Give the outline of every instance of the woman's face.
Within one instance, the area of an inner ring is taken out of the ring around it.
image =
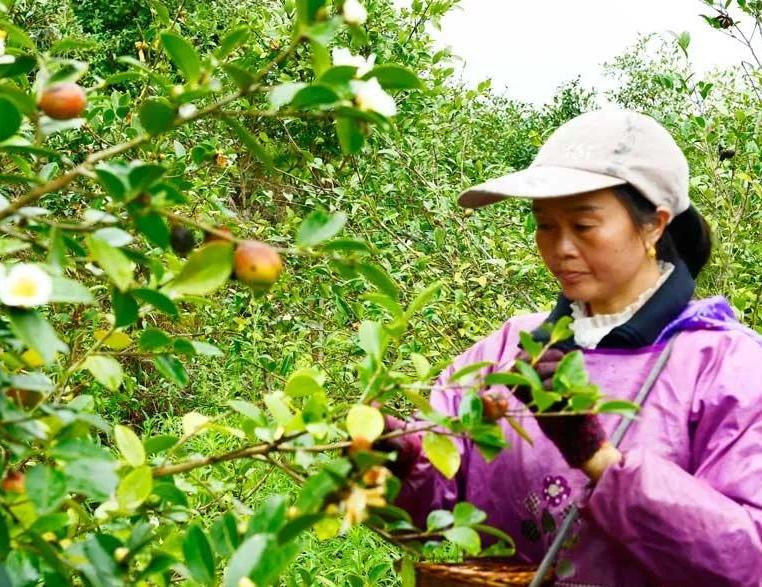
[[[657,265],[647,254],[649,245],[655,245],[667,222],[668,214],[660,211],[657,224],[640,230],[634,223],[627,210],[610,188],[582,195],[534,201],[534,209],[536,221],[536,241],[541,255],[547,267],[558,280],[567,298],[589,304],[594,313],[609,313],[619,311],[635,300],[641,292],[651,286],[658,275]]]

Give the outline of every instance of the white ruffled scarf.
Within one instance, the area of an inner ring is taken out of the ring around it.
[[[621,311],[613,314],[601,314],[588,316],[584,302],[571,301],[571,308],[573,321],[570,327],[574,333],[575,341],[580,347],[590,349],[595,348],[604,337],[615,328],[629,321],[640,308],[647,302],[669,277],[675,268],[670,262],[658,261],[660,276],[655,285],[645,291],[631,304]]]

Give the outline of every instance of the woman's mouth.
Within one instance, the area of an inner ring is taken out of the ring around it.
[[[557,273],[557,277],[563,285],[573,285],[578,283],[586,277],[587,273],[583,272],[571,271],[565,271]]]

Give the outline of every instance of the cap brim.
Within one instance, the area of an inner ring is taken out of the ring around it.
[[[468,208],[478,208],[512,197],[535,199],[551,198],[576,195],[625,184],[626,181],[616,177],[572,168],[549,166],[533,166],[521,171],[508,174],[488,181],[468,189],[460,194],[457,201],[460,206]]]

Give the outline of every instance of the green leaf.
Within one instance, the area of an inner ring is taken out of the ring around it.
[[[135,222],[138,229],[147,239],[150,243],[163,249],[168,248],[170,241],[170,231],[163,217],[156,212],[148,212],[148,213],[140,215],[135,218]]]
[[[461,527],[457,526],[442,533],[446,539],[460,547],[467,553],[473,556],[477,555],[481,549],[481,541],[477,532],[473,529],[469,527]]]
[[[171,448],[177,444],[178,440],[178,436],[168,435],[165,434],[151,437],[147,439],[144,444],[145,451],[147,455],[152,455],[159,454]]]
[[[530,356],[533,361],[538,359],[542,351],[543,347],[542,343],[535,341],[529,332],[522,331],[520,334],[520,345]]]
[[[483,361],[468,365],[460,369],[451,375],[448,381],[451,382],[455,382],[460,380],[467,376],[475,373],[480,371],[486,367],[493,365],[493,362],[487,361]]]
[[[634,418],[639,410],[640,409],[637,404],[624,400],[612,400],[604,403],[598,406],[596,411],[600,413],[609,413],[618,414],[630,418]]]
[[[193,578],[198,582],[202,584],[211,584],[215,577],[215,567],[214,554],[208,538],[199,525],[195,524],[191,524],[188,528],[182,546],[183,552],[187,566]]]
[[[341,231],[347,220],[347,216],[342,212],[330,214],[320,210],[315,210],[306,217],[302,222],[298,230],[296,238],[296,243],[300,246],[311,247],[319,244],[331,238]]]
[[[99,45],[94,40],[74,37],[67,37],[56,42],[50,47],[49,52],[52,55],[56,55],[74,51],[90,50],[95,48]]]
[[[123,379],[123,370],[120,363],[112,357],[101,355],[89,355],[81,367],[90,372],[96,380],[110,390],[115,391],[120,387]]]
[[[376,408],[371,406],[360,404],[356,404],[350,408],[347,415],[346,422],[347,431],[352,439],[362,438],[370,442],[374,441],[383,433],[385,425],[384,418],[380,411]]]
[[[37,510],[38,514],[44,514],[56,509],[66,496],[66,480],[63,473],[44,464],[38,464],[26,473],[24,482],[27,496],[34,505]]]
[[[553,326],[551,331],[550,342],[551,346],[556,343],[570,338],[573,336],[573,332],[570,327],[572,322],[572,318],[568,316],[563,316]]]
[[[498,385],[502,385],[507,387],[511,387],[519,385],[523,385],[530,386],[530,382],[525,376],[512,372],[500,372],[498,373],[490,373],[484,378],[484,382],[487,386]]]
[[[95,231],[92,236],[102,241],[112,247],[117,248],[123,247],[128,245],[135,241],[133,235],[120,228],[114,227],[105,227]]]
[[[139,119],[144,129],[151,135],[155,136],[163,133],[173,128],[177,115],[177,110],[170,102],[163,98],[148,98],[142,105],[139,112]]]
[[[371,292],[362,295],[361,297],[366,300],[370,301],[387,310],[392,317],[396,318],[400,318],[404,315],[404,311],[400,303],[396,300],[384,294],[375,292]]]
[[[340,100],[341,98],[334,89],[329,86],[321,84],[313,84],[299,90],[293,97],[290,102],[290,106],[295,109],[308,108],[332,104]]]
[[[9,46],[17,46],[24,47],[33,51],[36,52],[36,47],[34,42],[30,36],[20,27],[5,19],[0,19],[0,30],[4,30],[8,34],[7,42]]]
[[[553,389],[566,390],[576,387],[588,385],[588,377],[585,366],[583,355],[581,351],[574,351],[565,355],[559,363],[553,377]]]
[[[242,578],[249,578],[254,569],[262,563],[270,554],[270,551],[276,548],[274,536],[266,534],[255,534],[244,541],[231,558],[228,569],[225,582],[225,587],[240,587]]]
[[[370,246],[366,243],[362,241],[354,239],[336,239],[322,244],[321,245],[322,250],[330,252],[335,251],[355,253],[364,254],[372,253]]]
[[[420,379],[428,378],[431,371],[431,365],[429,361],[422,355],[418,353],[411,353],[410,357],[413,364]]]
[[[223,38],[218,49],[215,51],[215,55],[218,59],[222,60],[226,58],[234,51],[246,42],[251,34],[251,30],[249,25],[243,25],[227,33]]]
[[[226,283],[230,276],[233,268],[233,248],[231,243],[225,242],[212,242],[200,248],[193,252],[183,267],[180,273],[169,286],[170,290],[177,294],[186,294],[203,296],[213,292]]]
[[[508,551],[503,554],[503,556],[513,556],[516,548],[513,538],[504,532],[496,528],[482,524],[474,525],[474,529],[481,533],[487,534],[495,537],[504,542],[508,546]]]
[[[312,369],[300,369],[290,375],[284,390],[287,395],[294,398],[310,396],[323,390],[322,384],[323,378],[320,373]]]
[[[117,165],[105,163],[98,166],[95,171],[99,181],[108,194],[117,200],[123,200],[128,188],[125,170]]]
[[[14,102],[4,96],[0,96],[0,141],[6,140],[15,134],[20,128],[22,120],[22,116]]]
[[[188,374],[180,361],[171,355],[162,354],[155,357],[153,362],[158,371],[167,379],[181,387],[187,386],[189,382]]]
[[[190,341],[191,346],[192,346],[195,353],[196,354],[207,356],[218,357],[224,356],[224,353],[216,346],[209,343],[198,341]]]
[[[437,281],[423,289],[413,300],[408,307],[405,313],[405,318],[409,320],[419,311],[425,307],[440,290],[442,285],[441,281]]]
[[[458,415],[464,425],[468,427],[481,423],[483,414],[483,404],[482,399],[478,394],[473,391],[468,391],[462,398],[460,402]]]
[[[142,442],[131,428],[121,425],[114,426],[114,438],[119,451],[127,463],[133,467],[138,467],[146,463],[146,454]]]
[[[144,465],[131,470],[120,482],[116,490],[116,501],[121,509],[129,511],[134,511],[150,496],[153,485],[153,480],[150,466]]]
[[[52,277],[53,286],[50,301],[58,303],[76,303],[89,304],[93,303],[94,299],[89,289],[79,282],[63,277]]]
[[[137,321],[139,308],[137,303],[133,296],[128,292],[124,293],[115,288],[112,290],[112,308],[115,318],[114,327],[119,328],[127,326]]]
[[[324,84],[340,86],[344,86],[348,85],[350,81],[354,79],[357,71],[357,67],[348,65],[340,65],[338,66],[332,66],[320,75],[319,81]]]
[[[470,503],[466,502],[459,502],[453,510],[454,526],[473,526],[477,524],[481,524],[487,517],[485,513]]]
[[[387,341],[387,335],[380,323],[372,321],[363,321],[360,326],[358,332],[360,346],[369,356],[380,359],[386,347]]]
[[[461,457],[458,449],[451,438],[431,432],[427,432],[424,436],[422,445],[424,454],[429,460],[435,468],[439,470],[446,478],[451,479],[454,477],[460,467]]]
[[[0,562],[6,559],[6,558],[10,552],[10,536],[7,524],[4,516],[0,514]],[[10,585],[10,578],[5,578],[6,585]],[[0,583],[2,583],[2,576],[0,573]]]
[[[428,532],[432,532],[444,529],[452,525],[454,520],[453,515],[450,511],[444,510],[433,510],[428,515],[426,521],[426,528]]]
[[[14,308],[8,308],[7,313],[13,333],[29,347],[37,352],[46,364],[52,362],[57,352],[67,353],[69,349],[67,345],[61,341],[53,328],[43,317],[33,310]]]
[[[274,164],[272,157],[262,144],[238,121],[229,117],[225,117],[224,120],[226,124],[232,128],[239,139],[251,154],[268,168],[272,168]]]
[[[139,341],[139,347],[143,350],[150,351],[165,347],[171,344],[172,340],[170,336],[160,329],[152,328],[148,328],[142,332]]]
[[[233,63],[228,63],[223,65],[223,69],[233,80],[239,88],[241,90],[246,91],[256,83],[256,79],[252,73],[245,68]]]
[[[98,458],[79,458],[67,464],[65,471],[68,491],[80,494],[92,499],[104,500],[111,496],[118,485],[118,477],[115,471],[115,462],[105,460]]]
[[[143,302],[151,305],[159,311],[172,317],[177,317],[179,314],[179,310],[173,301],[165,295],[155,290],[144,288],[137,288],[139,289],[134,289],[130,292],[134,297]]]
[[[293,414],[286,403],[286,396],[281,392],[273,392],[262,397],[266,407],[277,423],[282,426],[285,426],[289,424],[293,418]]]
[[[336,119],[335,124],[337,134],[342,152],[346,155],[358,154],[361,151],[365,141],[365,136],[362,129],[361,123],[358,119],[343,116]]]
[[[391,298],[399,300],[399,289],[396,284],[384,269],[377,265],[369,263],[359,263],[357,266],[357,271],[362,274],[369,283]]]
[[[176,34],[169,32],[165,32],[160,35],[161,43],[170,59],[183,74],[187,81],[192,83],[198,81],[201,74],[201,61],[199,56],[194,47],[184,38]]]
[[[156,13],[156,17],[159,22],[167,27],[171,23],[169,11],[167,7],[164,3],[159,0],[148,0],[148,3],[152,10]]]
[[[32,55],[17,55],[12,63],[8,63],[0,64],[0,78],[11,78],[29,73],[37,65],[37,61]]]
[[[290,82],[275,86],[270,91],[268,96],[272,108],[276,110],[290,103],[291,101],[298,92],[307,86],[307,84],[303,82]]]
[[[423,89],[423,84],[416,74],[411,70],[401,66],[392,64],[383,64],[375,67],[369,72],[362,77],[366,80],[375,77],[384,90],[395,89]]]
[[[252,403],[240,400],[230,400],[228,403],[232,409],[261,426],[265,426],[267,422],[262,410]]]
[[[133,279],[133,264],[122,251],[113,247],[104,241],[90,234],[87,239],[87,245],[91,254],[115,285],[122,291],[129,289]]]

